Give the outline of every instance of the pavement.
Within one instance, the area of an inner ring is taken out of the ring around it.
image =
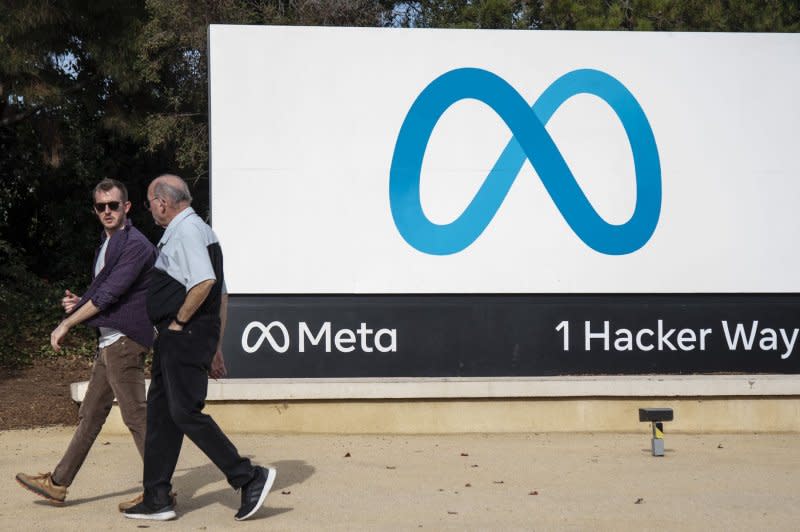
[[[141,462],[130,437],[101,434],[69,492],[66,505],[57,508],[18,486],[13,477],[18,472],[34,473],[52,470],[70,440],[72,428],[64,427],[0,432],[0,477],[3,485],[0,501],[0,530],[254,530],[704,530],[797,530],[800,522],[800,453],[797,434],[665,434],[665,457],[651,457],[649,428],[643,423],[641,434],[583,433],[407,435],[230,434],[238,449],[258,463],[276,465],[279,476],[263,507],[250,521],[236,522],[233,518],[240,498],[226,483],[223,476],[190,441],[186,441],[174,477],[178,518],[169,522],[128,521],[116,510],[117,502],[134,497],[141,489]]]

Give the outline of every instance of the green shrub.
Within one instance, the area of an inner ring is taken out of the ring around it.
[[[71,330],[60,352],[55,352],[50,345],[50,333],[64,316],[60,301],[63,295],[63,288],[55,286],[28,271],[21,253],[4,241],[0,240],[0,367],[18,367],[30,364],[36,358],[64,356],[76,356],[93,357],[96,342],[93,329],[81,326]]]

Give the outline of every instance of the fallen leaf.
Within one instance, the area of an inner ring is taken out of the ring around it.
[[[465,486],[466,487],[471,487],[471,484],[470,483],[466,483]]]
[[[458,513],[459,512],[452,511],[448,511],[448,514],[453,515],[457,515]]]
[[[538,491],[532,491],[528,493],[530,494],[528,495],[532,495],[534,496],[539,494]]]
[[[500,481],[493,481],[494,484],[504,484],[504,481],[502,480],[498,480]]]
[[[282,493],[280,494],[287,495],[291,494],[291,490],[284,490],[280,492]]]
[[[396,466],[386,466],[386,469],[392,470],[396,469]]]
[[[637,501],[636,499],[635,504],[641,504],[645,501],[644,500],[643,498],[637,498]]]
[[[475,468],[479,467],[478,464],[474,464],[470,466],[473,468]]]
[[[103,445],[110,445],[110,443],[111,442],[107,441],[102,444]]]
[[[464,452],[463,451],[460,455],[460,456],[465,457],[469,456],[469,454]]]
[[[722,443],[721,443],[719,444],[718,444],[717,448],[720,449],[724,448],[723,447]]]
[[[348,451],[344,456],[346,458],[352,457],[351,456],[351,455]]]

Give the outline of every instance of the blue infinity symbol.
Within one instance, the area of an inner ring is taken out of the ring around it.
[[[577,236],[592,249],[604,254],[621,255],[636,251],[650,239],[659,220],[662,196],[660,162],[653,132],[642,109],[632,94],[615,78],[599,70],[583,69],[570,72],[553,82],[531,107],[503,78],[482,69],[464,68],[447,72],[430,83],[415,100],[400,129],[391,166],[389,189],[391,212],[398,231],[411,246],[424,253],[442,255],[457,253],[472,244],[486,228],[498,210],[526,159],[530,161],[563,217]],[[544,126],[565,100],[582,93],[591,94],[603,99],[616,113],[624,128],[631,146],[636,178],[636,204],[634,212],[627,222],[617,225],[608,223],[594,210]],[[451,105],[468,97],[485,103],[505,121],[513,136],[471,202],[457,219],[447,224],[435,224],[423,213],[420,196],[420,174],[426,148],[436,123]]]

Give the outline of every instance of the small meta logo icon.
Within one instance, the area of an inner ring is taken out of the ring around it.
[[[632,94],[615,78],[599,70],[583,69],[570,72],[553,82],[531,107],[504,79],[488,71],[474,68],[462,68],[445,73],[425,88],[410,108],[398,135],[390,171],[389,196],[394,223],[402,236],[412,247],[427,254],[444,255],[458,253],[473,243],[488,226],[504,199],[526,159],[530,161],[558,209],[575,234],[587,245],[598,252],[610,255],[624,255],[640,249],[652,236],[660,216],[662,192],[659,156],[652,130],[642,109]],[[492,108],[509,127],[513,136],[477,193],[458,218],[449,224],[437,224],[430,221],[422,210],[420,194],[420,174],[426,148],[435,125],[446,110],[457,101],[468,98],[478,100]],[[567,99],[579,94],[592,94],[604,100],[619,117],[631,145],[636,179],[636,207],[628,222],[618,225],[607,223],[593,207],[579,186],[545,126],[554,113]]]

